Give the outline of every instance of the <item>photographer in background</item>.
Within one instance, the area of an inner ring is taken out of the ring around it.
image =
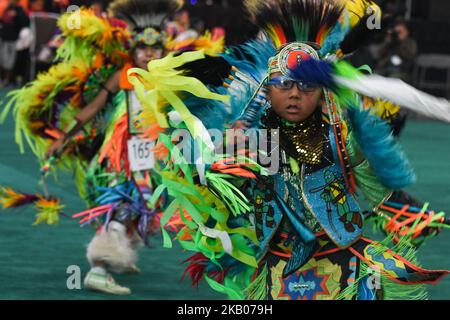
[[[410,82],[412,77],[412,72],[418,49],[416,40],[412,38],[406,22],[402,21],[397,21],[392,29],[387,32],[386,37],[380,51],[379,64],[378,63],[377,73],[386,76],[398,78],[406,82]]]
[[[397,20],[387,32],[384,40],[379,50],[377,73],[381,75],[400,79],[408,83],[411,83],[413,70],[416,57],[418,52],[418,48],[416,40],[411,37],[407,23],[401,20]],[[395,136],[399,136],[404,127],[407,119],[412,113],[402,108],[395,116],[391,118],[390,122]]]

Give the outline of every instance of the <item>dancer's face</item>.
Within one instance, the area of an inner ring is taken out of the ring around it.
[[[147,69],[147,64],[152,60],[161,58],[163,53],[163,49],[159,47],[147,46],[137,46],[134,50],[133,56],[133,60],[136,67],[144,69]]]
[[[301,90],[294,84],[291,89],[281,88],[278,86],[268,86],[268,97],[273,110],[283,119],[295,123],[303,121],[313,114],[317,107],[321,105],[322,93],[321,88],[315,88],[307,91]],[[281,73],[275,73],[271,75],[271,79],[281,77]]]

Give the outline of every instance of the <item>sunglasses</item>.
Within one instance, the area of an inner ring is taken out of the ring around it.
[[[312,92],[316,89],[320,87],[317,85],[300,81],[298,81],[283,77],[278,77],[272,79],[268,81],[267,85],[272,86],[278,89],[283,90],[290,90],[293,88],[294,84],[296,85],[299,91],[306,92]]]

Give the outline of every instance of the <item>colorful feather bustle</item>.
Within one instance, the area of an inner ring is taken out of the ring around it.
[[[59,131],[63,130],[70,122],[85,102],[82,97],[82,93],[89,78],[98,70],[108,64],[114,65],[118,68],[129,59],[125,49],[127,38],[126,26],[107,19],[98,17],[90,9],[82,9],[74,13],[69,13],[62,16],[59,21],[64,41],[58,51],[58,55],[63,61],[52,66],[49,71],[38,75],[37,79],[21,89],[13,91],[8,95],[9,100],[0,118],[2,121],[13,106],[16,123],[16,141],[23,153],[24,147],[24,137],[32,151],[41,159],[49,143],[49,142],[57,137]],[[75,27],[71,24],[79,18],[80,25]]]
[[[4,118],[10,109],[14,107],[13,111],[16,124],[16,129],[15,137],[21,151],[24,152],[24,137],[32,151],[39,157],[43,155],[43,150],[47,145],[44,138],[50,138],[44,129],[51,128],[55,128],[57,118],[49,115],[57,115],[55,101],[60,94],[75,95],[76,91],[70,90],[66,91],[67,88],[72,88],[81,86],[84,75],[88,73],[89,68],[82,60],[77,60],[70,64],[59,64],[52,67],[48,72],[39,74],[36,80],[21,89],[13,91],[8,95],[9,99],[2,116]],[[75,107],[67,100],[66,108],[70,109]],[[59,121],[67,124],[68,119],[59,119]]]
[[[63,14],[57,22],[62,32],[60,39],[62,43],[57,52],[57,62],[46,72],[40,73],[35,80],[22,88],[11,92],[8,96],[9,100],[0,120],[4,120],[8,112],[12,109],[16,124],[15,139],[23,153],[27,144],[38,159],[43,159],[50,144],[61,136],[62,132],[71,125],[76,114],[97,95],[103,83],[128,60],[127,45],[129,37],[126,24],[120,21],[96,16],[92,10],[81,8],[78,12]],[[74,136],[57,163],[58,168],[72,172],[78,191],[83,198],[86,194],[86,160],[90,159],[95,140],[102,132],[93,124],[88,124],[82,133]],[[54,224],[58,222],[59,214],[63,208],[58,199],[44,197],[40,195],[25,195],[12,199],[13,195],[10,191],[3,203],[11,206],[27,203],[34,203],[37,214],[35,224],[45,223]],[[56,173],[56,166],[52,166],[52,172]]]
[[[94,59],[95,55],[100,52],[111,59],[118,64],[121,64],[128,55],[125,49],[128,40],[130,36],[124,23],[116,20],[111,20],[96,16],[92,9],[88,9],[82,8],[81,10],[71,13],[64,14],[58,21],[58,26],[63,33],[64,41],[58,50],[57,58],[67,62],[75,58],[90,62]],[[79,23],[75,27],[74,23]]]

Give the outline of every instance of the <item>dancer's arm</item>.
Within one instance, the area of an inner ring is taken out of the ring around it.
[[[68,140],[83,128],[85,124],[95,117],[105,106],[108,98],[108,95],[117,93],[119,90],[119,86],[120,72],[116,72],[102,87],[99,93],[92,102],[85,106],[74,118],[75,124],[65,130],[61,137],[54,141],[47,151],[45,156],[48,158],[54,155],[64,144]]]

